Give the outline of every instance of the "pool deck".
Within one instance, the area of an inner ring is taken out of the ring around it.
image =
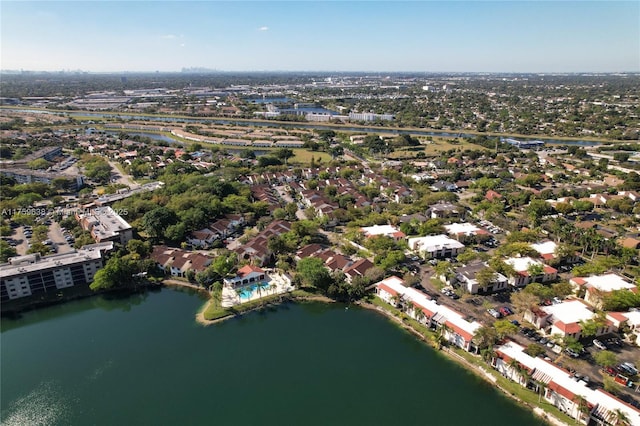
[[[287,275],[283,274],[274,273],[272,274],[268,274],[268,279],[264,281],[269,285],[260,291],[253,291],[250,297],[240,299],[239,294],[233,289],[223,285],[222,291],[221,306],[225,308],[259,299],[266,296],[285,293],[293,290],[294,286],[291,284],[291,280]],[[275,288],[270,287],[275,283]],[[258,283],[253,283],[250,285],[254,285]]]

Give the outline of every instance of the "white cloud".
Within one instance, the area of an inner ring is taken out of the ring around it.
[[[180,47],[184,47],[187,45],[185,43],[181,43],[180,46]]]
[[[176,39],[177,37],[176,35],[172,34],[168,34],[160,36],[160,38],[165,39]]]
[[[263,27],[259,27],[258,30],[261,31],[268,31],[269,29],[269,27],[265,26],[261,26]]]

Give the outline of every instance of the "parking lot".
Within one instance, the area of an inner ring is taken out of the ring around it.
[[[585,346],[583,351],[575,358],[561,348],[550,336],[545,336],[540,332],[536,330],[529,336],[523,334],[523,328],[534,328],[523,320],[522,314],[515,314],[499,317],[512,321],[517,321],[519,325],[519,331],[516,335],[510,336],[515,342],[525,347],[535,343],[545,351],[542,356],[575,374],[577,380],[586,377],[590,387],[603,387],[603,368],[595,363],[594,355],[601,350],[593,344],[594,337],[582,339],[581,343]],[[444,294],[431,282],[432,266],[428,264],[421,266],[422,278],[421,283],[422,289],[440,304],[446,305],[466,315],[468,319],[488,324],[497,319],[489,313],[488,309],[493,309],[499,313],[501,308],[508,308],[515,311],[510,303],[511,292],[505,292],[489,295],[470,295],[457,298]],[[606,349],[616,354],[618,364],[628,362],[640,366],[637,347],[621,340],[619,335],[614,334],[598,337],[606,345]],[[629,403],[640,406],[640,393],[636,392],[640,379],[632,388],[620,386],[621,398]]]

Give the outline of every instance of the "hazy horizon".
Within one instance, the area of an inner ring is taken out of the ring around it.
[[[57,2],[3,1],[0,20],[1,69],[5,71],[26,71],[114,73],[180,72],[184,68],[206,68],[220,72],[282,72],[469,73],[527,73],[536,74],[597,73],[640,73],[640,3],[630,1],[530,2],[500,1],[332,2],[303,1],[299,2],[207,2],[109,2],[105,1]]]

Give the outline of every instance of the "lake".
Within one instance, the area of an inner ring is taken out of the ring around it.
[[[544,424],[528,411],[514,404],[484,381],[455,364],[376,313],[356,307],[345,309],[343,305],[290,304],[262,313],[255,313],[207,327],[196,324],[194,314],[204,301],[195,295],[168,289],[120,299],[96,297],[25,313],[20,319],[2,319],[1,375],[1,419],[3,425],[106,425],[123,424],[174,425],[178,424],[299,425],[483,425],[505,423],[523,426]]]

